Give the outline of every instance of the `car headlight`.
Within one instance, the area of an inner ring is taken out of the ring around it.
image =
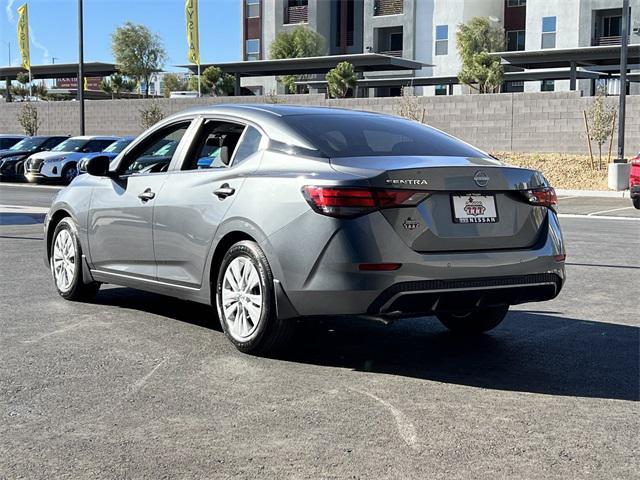
[[[48,158],[44,159],[44,163],[48,163],[59,162],[65,160],[65,158],[67,157],[64,156],[60,157]]]
[[[17,155],[13,156],[6,157],[2,160],[0,160],[0,162],[5,161],[9,162],[13,161],[17,161],[22,159],[24,157],[20,155]]]

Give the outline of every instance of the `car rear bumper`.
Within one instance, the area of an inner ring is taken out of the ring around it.
[[[559,294],[565,279],[564,257],[565,249],[556,214],[549,210],[545,234],[534,247],[527,249],[435,253],[423,254],[410,250],[388,226],[388,222],[375,214],[354,223],[350,232],[338,231],[334,233],[307,273],[300,270],[300,261],[294,266],[296,248],[289,245],[286,256],[278,255],[281,263],[274,271],[295,311],[302,316],[339,315],[411,316],[500,304],[511,305],[552,299]],[[403,264],[397,271],[360,271],[360,263],[378,263],[395,262]],[[278,235],[270,239],[276,251],[280,250]]]

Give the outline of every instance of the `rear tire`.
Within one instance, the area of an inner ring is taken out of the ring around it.
[[[437,317],[445,327],[454,332],[468,334],[479,334],[491,330],[499,325],[504,319],[510,306],[506,305],[504,306],[488,307],[475,309],[464,313],[438,313]]]
[[[50,266],[56,288],[61,297],[73,301],[88,301],[93,299],[101,286],[96,282],[85,283],[83,278],[82,257],[82,250],[77,235],[77,228],[71,218],[64,218],[57,224],[52,238],[50,254]]]
[[[226,336],[237,349],[244,353],[259,354],[269,354],[281,349],[290,340],[293,324],[291,320],[278,319],[276,314],[273,276],[267,259],[258,244],[252,241],[242,241],[231,246],[224,256],[218,274],[216,285],[216,306],[221,325]]]
[[[633,205],[636,209],[640,209],[640,197],[636,197],[632,199]]]

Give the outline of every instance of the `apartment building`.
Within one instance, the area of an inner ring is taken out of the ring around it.
[[[414,72],[396,72],[395,76],[449,77],[457,75],[461,65],[456,46],[456,33],[458,26],[477,16],[485,16],[505,29],[505,50],[535,50],[557,48],[572,48],[620,44],[622,21],[622,0],[335,0],[243,0],[243,29],[242,58],[246,60],[268,59],[269,46],[278,32],[303,25],[320,33],[326,40],[326,55],[377,52],[419,61],[433,66]],[[504,91],[569,90],[569,80],[544,81],[506,82]],[[640,0],[631,0],[630,43],[640,43]],[[469,92],[467,87],[456,85],[451,92],[445,84],[418,88],[424,95],[443,95]],[[244,85],[266,93],[278,89],[274,78],[244,79]],[[400,91],[399,87],[377,88],[376,95],[397,95]],[[578,82],[578,88],[588,91],[590,87],[589,80]]]

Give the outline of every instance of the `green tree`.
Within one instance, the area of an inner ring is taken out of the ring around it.
[[[602,147],[610,138],[614,132],[614,120],[616,113],[616,107],[607,101],[606,88],[603,87],[598,89],[596,96],[592,100],[588,113],[589,125],[589,141],[595,142],[598,147],[599,155],[598,166],[598,170],[602,170],[603,166],[602,161]]]
[[[468,23],[460,25],[456,34],[458,51],[462,61],[462,68],[458,74],[458,78],[460,82],[469,86],[480,93],[487,93],[496,92],[503,82],[504,72],[499,58],[490,55],[490,52],[501,51],[505,45],[503,28],[493,22],[487,17],[474,17]]]
[[[20,124],[24,131],[25,135],[29,136],[33,136],[37,135],[39,129],[40,123],[38,116],[38,108],[29,102],[22,103],[22,105],[18,113],[17,120],[19,124]]]
[[[357,80],[353,65],[346,61],[340,63],[326,74],[326,78],[330,97],[335,98],[345,98],[349,90],[355,88]]]
[[[144,97],[148,96],[150,78],[152,74],[161,70],[167,58],[166,52],[158,35],[153,33],[145,26],[128,22],[117,28],[112,35],[112,51],[120,72],[144,84]]]
[[[164,97],[170,97],[171,92],[178,91],[184,91],[189,89],[189,82],[179,77],[175,74],[170,73],[164,75],[163,84],[163,93]]]
[[[320,56],[325,53],[325,40],[323,36],[312,30],[306,27],[299,26],[291,30],[279,32],[270,45],[270,59],[277,59],[298,58]],[[280,78],[288,93],[295,93],[296,89],[295,83],[299,78],[294,75],[288,75]]]

